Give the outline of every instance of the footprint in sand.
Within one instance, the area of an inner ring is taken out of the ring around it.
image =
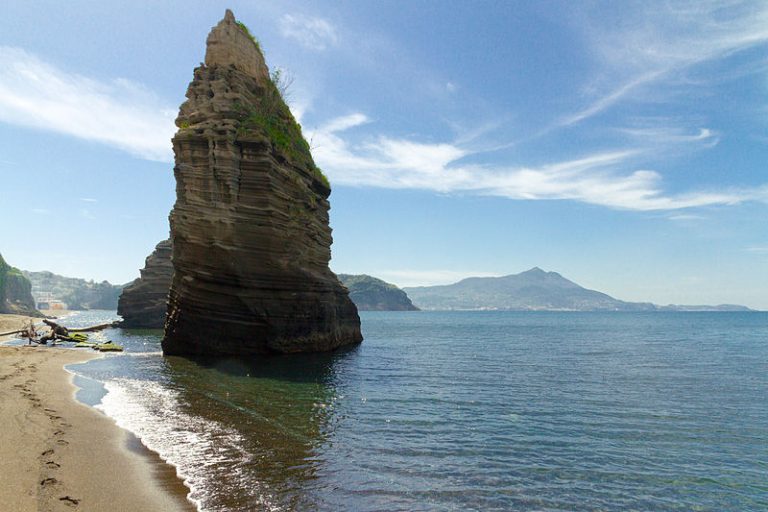
[[[54,452],[54,450],[52,449],[51,449],[44,451],[41,455],[45,457],[52,455]]]
[[[53,461],[47,461],[45,464],[47,468],[52,469],[57,469],[61,467],[61,465]]]
[[[69,496],[66,496],[59,498],[59,500],[71,506],[76,506],[79,504],[80,500]]]
[[[40,485],[44,487],[57,484],[58,482],[56,478],[50,477],[46,478],[40,482]]]

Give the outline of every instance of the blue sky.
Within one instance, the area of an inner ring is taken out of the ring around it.
[[[403,286],[452,282],[471,275],[505,275],[537,266],[559,272],[580,284],[628,300],[694,304],[737,303],[768,310],[768,2],[455,2],[442,0],[411,2],[69,2],[11,1],[0,4],[0,203],[0,252],[14,266],[121,283],[133,279],[154,245],[168,234],[167,216],[175,198],[171,144],[176,114],[195,67],[203,60],[207,33],[229,6],[260,40],[269,65],[294,77],[289,99],[316,158],[332,182],[333,270],[371,274]]]

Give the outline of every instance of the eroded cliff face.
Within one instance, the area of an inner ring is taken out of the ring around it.
[[[31,293],[31,282],[23,275],[21,271],[7,264],[0,254],[0,313],[34,316],[43,316],[37,309]]]
[[[171,259],[172,247],[169,239],[158,243],[151,255],[146,258],[145,267],[140,270],[140,277],[124,288],[119,298],[117,312],[123,319],[121,326],[127,328],[163,328],[166,316],[168,291],[170,286],[173,274],[173,267]]]
[[[170,215],[174,273],[169,294],[163,348],[166,354],[197,355],[242,355],[275,352],[323,351],[362,341],[358,312],[348,293],[328,267],[332,239],[328,221],[330,187],[321,172],[316,167],[300,129],[270,77],[260,48],[228,10],[223,20],[210,32],[204,66],[197,68],[176,122],[179,129],[173,140],[176,163],[177,201]]]

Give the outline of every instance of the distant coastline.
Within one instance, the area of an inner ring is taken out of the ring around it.
[[[498,277],[470,277],[450,285],[407,287],[403,289],[415,306],[423,310],[442,311],[552,311],[557,312],[580,311],[621,312],[749,312],[756,311],[746,306],[729,304],[711,305],[658,305],[648,302],[627,302],[598,291],[586,289],[555,272],[548,272],[535,267],[522,273]]]

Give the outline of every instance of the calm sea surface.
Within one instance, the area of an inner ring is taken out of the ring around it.
[[[72,367],[86,387],[85,400],[101,400],[97,406],[177,468],[201,510],[443,511],[560,510],[687,510],[727,511],[768,510],[768,313],[637,313],[363,312],[364,343],[359,348],[329,355],[277,357],[249,365],[239,361],[195,362],[160,355],[160,331],[109,330],[99,335],[125,345],[128,352]],[[70,318],[64,324],[93,323],[114,316],[114,312],[89,312]],[[100,398],[88,378],[101,382],[108,393]]]

